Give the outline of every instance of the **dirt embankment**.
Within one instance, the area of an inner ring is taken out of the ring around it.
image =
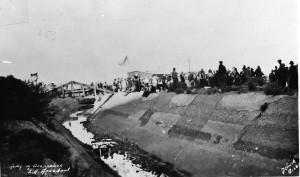
[[[77,111],[80,107],[78,100],[73,98],[66,98],[64,99],[58,98],[55,99],[54,98],[50,104],[49,105],[51,106],[49,106],[52,111],[55,115],[54,114],[55,120],[56,120],[62,123],[65,120],[69,118],[70,114],[71,114]]]
[[[10,139],[10,137],[24,130],[32,130],[37,133],[41,133],[51,139],[60,143],[66,147],[69,152],[69,156],[64,157],[64,165],[66,168],[70,167],[69,171],[65,173],[52,173],[51,176],[95,176],[93,177],[102,176],[119,176],[115,172],[111,170],[108,166],[103,163],[96,162],[91,156],[88,152],[90,150],[84,147],[77,139],[73,137],[71,133],[63,127],[61,123],[72,113],[79,109],[80,107],[76,99],[66,98],[68,99],[55,99],[50,105],[52,111],[56,113],[52,121],[53,125],[50,129],[44,124],[38,122],[34,123],[27,121],[20,121],[6,122],[0,125],[3,132],[4,128],[6,132],[10,132],[4,139],[5,141]],[[24,167],[22,171],[9,169],[13,163],[12,155],[10,155],[10,150],[7,143],[1,141],[1,154],[3,155],[1,159],[2,165],[2,175],[28,175],[28,171]],[[54,161],[45,158],[44,163],[48,161],[48,165],[53,165]],[[44,176],[39,174],[36,176]]]
[[[298,96],[267,96],[259,92],[254,92],[243,94],[232,93],[204,95],[195,95],[168,93],[151,93],[147,98],[141,97],[142,93],[131,93],[125,97],[120,93],[116,94],[104,105],[102,109],[90,117],[91,121],[90,130],[96,134],[104,130],[124,139],[135,142],[143,149],[173,164],[179,169],[187,171],[195,176],[218,175],[282,175],[282,168],[292,161],[294,157],[298,152]],[[299,174],[298,169],[292,173]]]

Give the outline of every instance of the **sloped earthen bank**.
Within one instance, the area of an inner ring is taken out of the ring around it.
[[[105,130],[123,139],[127,139],[136,143],[143,149],[173,164],[179,169],[187,171],[195,176],[204,175],[282,175],[281,170],[286,163],[290,162],[298,151],[298,96],[267,96],[259,92],[254,92],[243,94],[234,93],[203,95],[178,94],[162,92],[150,94],[147,98],[142,97],[142,93],[131,93],[125,97],[122,92],[116,94],[98,111],[90,117],[91,123],[88,128],[95,134],[100,131]]]

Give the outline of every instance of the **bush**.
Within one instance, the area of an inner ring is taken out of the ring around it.
[[[175,91],[176,94],[179,94],[184,93],[185,90],[182,88],[176,88]]]
[[[169,87],[168,85],[168,92],[173,92],[174,90],[173,83],[170,83]]]
[[[264,78],[262,77],[252,77],[250,80],[251,82],[256,83],[260,86],[261,86],[265,84]]]
[[[191,94],[191,90],[189,88],[186,92],[187,94]]]
[[[37,133],[32,130],[24,130],[12,136],[9,140],[9,152],[14,155],[12,159],[14,163],[23,164],[42,164],[45,158],[49,158],[58,163],[63,163],[65,159],[63,158],[70,155],[67,147],[57,141],[51,139],[45,134]]]
[[[218,92],[218,89],[216,88],[211,88],[207,89],[207,92],[206,92],[209,96],[209,94],[213,94]]]
[[[257,79],[257,82],[259,86],[265,85],[264,84],[264,79],[261,77]]]
[[[248,90],[251,91],[255,91],[256,89],[256,87],[252,81],[249,81],[248,84]]]
[[[187,84],[184,82],[179,82],[177,88],[183,88],[181,89],[186,90],[187,88]]]
[[[31,120],[33,117],[43,122],[47,121],[46,116],[49,112],[48,111],[48,105],[52,98],[50,92],[47,91],[46,85],[40,82],[38,83],[22,81],[11,76],[5,77],[0,77],[0,94],[1,102],[4,103],[0,108],[1,115],[1,119]]]
[[[240,89],[240,87],[238,86],[232,86],[231,89],[231,91],[239,91]]]
[[[269,82],[265,88],[264,93],[267,95],[279,95],[283,93],[283,88],[279,84],[275,82],[271,82],[270,84]]]
[[[261,112],[265,112],[265,109],[266,111],[268,107],[268,103],[266,101],[264,104],[260,106],[260,108]]]

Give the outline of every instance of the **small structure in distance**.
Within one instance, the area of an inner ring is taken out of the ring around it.
[[[63,98],[67,96],[68,97],[84,96],[93,94],[96,95],[101,93],[102,94],[106,93],[111,92],[111,91],[100,88],[96,86],[97,85],[91,86],[91,85],[78,82],[74,81],[70,81],[57,87],[57,90],[61,92],[61,97],[63,97]]]

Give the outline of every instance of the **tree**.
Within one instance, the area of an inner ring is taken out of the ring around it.
[[[43,122],[47,121],[48,105],[52,99],[50,93],[47,89],[46,85],[41,82],[37,82],[37,80],[27,81],[22,81],[13,77],[12,75],[5,77],[0,77],[0,99],[3,105],[0,107],[1,115],[2,113],[1,119],[12,120],[10,119],[21,120],[30,120],[35,119]]]

